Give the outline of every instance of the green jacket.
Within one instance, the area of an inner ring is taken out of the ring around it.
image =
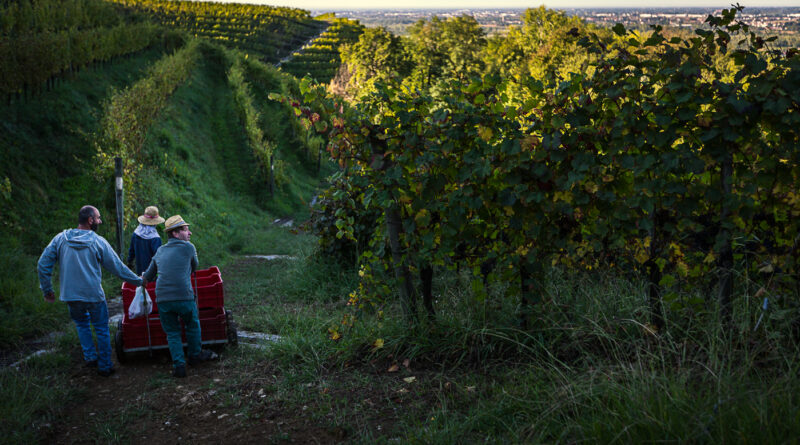
[[[170,237],[167,243],[158,249],[144,275],[144,280],[151,281],[156,277],[156,302],[194,300],[194,296],[191,284],[191,274],[198,268],[198,261],[195,246],[189,242]]]

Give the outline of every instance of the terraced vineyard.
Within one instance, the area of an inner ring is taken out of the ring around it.
[[[328,83],[335,75],[341,64],[340,47],[356,42],[366,28],[357,21],[341,18],[333,20],[329,27],[316,39],[311,44],[292,54],[291,59],[281,64],[281,69],[298,77],[309,75],[319,82]]]
[[[192,35],[217,41],[229,47],[238,49],[256,55],[265,62],[275,63],[318,33],[324,28],[325,23],[313,19],[307,10],[259,5],[229,4],[184,1],[148,0],[111,0],[135,14],[139,13],[154,18],[156,22],[166,27],[181,29]]]
[[[35,2],[12,2],[0,5],[0,91],[11,101],[13,96],[38,91],[44,87],[51,88],[61,73],[72,73],[92,63],[109,61],[113,58],[141,50],[160,40],[160,30],[146,22],[134,22],[130,17],[118,14],[114,6],[105,2],[94,0],[39,0]]]

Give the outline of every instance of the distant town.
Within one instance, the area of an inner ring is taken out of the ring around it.
[[[427,19],[435,15],[443,19],[463,15],[471,15],[482,25],[489,35],[501,33],[510,25],[520,25],[523,9],[396,9],[394,10],[363,10],[311,11],[315,15],[327,12],[335,12],[336,16],[357,19],[366,26],[382,26],[397,34],[405,34],[405,28],[421,19]],[[709,13],[717,15],[721,12],[721,8],[631,8],[575,9],[563,9],[567,14],[579,16],[587,22],[603,26],[612,26],[617,23],[621,23],[630,28],[639,29],[649,28],[653,24],[683,28],[696,28],[702,26]],[[766,34],[785,35],[796,35],[800,29],[800,7],[777,7],[775,8],[745,8],[739,19]]]

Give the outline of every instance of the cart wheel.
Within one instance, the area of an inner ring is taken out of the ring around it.
[[[117,358],[119,363],[122,364],[127,361],[127,356],[124,350],[123,346],[122,329],[122,325],[120,321],[114,338],[115,348]]]
[[[226,310],[225,315],[226,313],[227,334],[228,344],[234,347],[238,345],[238,335],[235,321],[232,313],[230,310]]]

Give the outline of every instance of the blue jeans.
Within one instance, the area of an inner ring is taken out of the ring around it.
[[[98,361],[98,371],[108,371],[112,369],[110,335],[108,321],[108,309],[105,301],[95,302],[69,301],[68,304],[70,316],[75,323],[85,362]],[[97,340],[97,348],[95,345],[92,333],[92,326]]]
[[[181,301],[174,301],[158,302],[158,306],[159,316],[163,330],[166,334],[171,356],[175,367],[185,366],[186,362],[184,357],[180,323],[178,319],[180,317],[184,324],[187,342],[187,349],[190,357],[199,355],[201,351],[201,332],[197,306],[194,300],[185,300]]]

